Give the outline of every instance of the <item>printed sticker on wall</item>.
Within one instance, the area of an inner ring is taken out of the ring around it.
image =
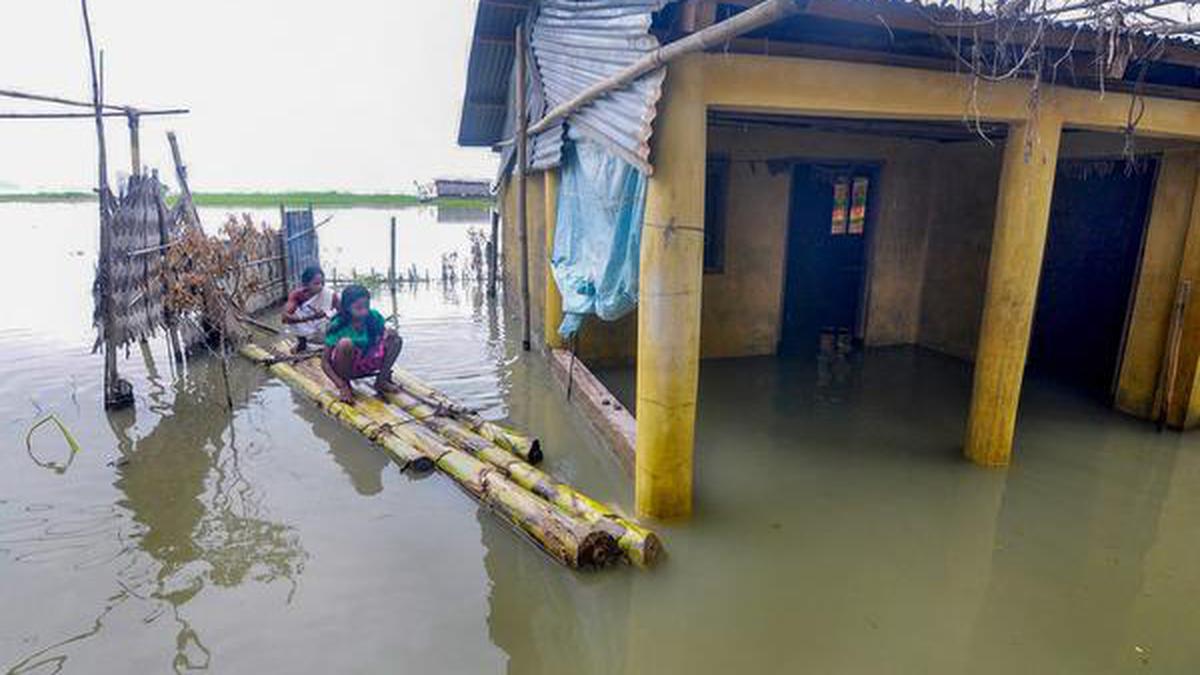
[[[831,235],[844,235],[847,231],[847,218],[849,194],[849,181],[845,178],[838,178],[834,185],[834,193]]]
[[[856,177],[853,182],[852,197],[848,230],[851,235],[862,235],[864,231],[866,214],[867,198],[869,186],[869,179],[865,177]]]

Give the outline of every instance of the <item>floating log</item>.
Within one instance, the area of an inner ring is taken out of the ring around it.
[[[383,446],[394,453],[402,452],[416,461],[418,457],[441,470],[469,494],[498,514],[552,557],[573,568],[582,569],[602,567],[621,559],[621,551],[614,536],[603,527],[566,514],[508,479],[502,471],[449,444],[432,430],[412,418],[402,418],[383,401],[375,397],[357,394],[354,405],[347,405],[337,400],[334,388],[320,368],[319,360],[314,358],[294,364],[277,361],[271,353],[252,344],[241,349],[242,354],[261,364],[268,364],[270,371],[320,404],[323,410],[361,431],[375,442],[385,441],[397,447]],[[354,425],[365,421],[362,427]]]
[[[661,542],[656,534],[622,516],[613,509],[582,494],[527,463],[509,451],[477,435],[457,420],[437,415],[437,411],[407,393],[388,394],[388,401],[398,406],[413,419],[421,422],[448,440],[456,447],[502,470],[507,477],[518,485],[550,503],[565,513],[597,526],[612,535],[628,560],[640,568],[651,568],[658,562],[662,549]]]
[[[525,461],[535,465],[541,462],[544,457],[540,441],[536,439],[531,439],[501,425],[484,419],[476,412],[454,401],[412,375],[400,369],[393,369],[393,380],[415,397],[422,400],[446,414],[461,421],[477,434],[511,452]]]
[[[389,452],[400,464],[402,469],[417,472],[430,472],[434,467],[433,459],[407,444],[390,431],[388,418],[380,419],[366,409],[341,403],[331,389],[299,372],[292,364],[279,361],[275,356],[258,346],[248,343],[240,348],[240,353],[255,362],[266,365],[271,372],[316,403],[320,409],[328,415],[343,422]]]

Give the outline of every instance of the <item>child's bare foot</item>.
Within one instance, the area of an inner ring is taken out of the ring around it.
[[[382,395],[399,393],[402,389],[389,378],[380,377],[376,379],[373,386],[378,393]]]
[[[354,397],[353,390],[349,387],[341,387],[339,390],[339,401],[350,405],[354,405]]]

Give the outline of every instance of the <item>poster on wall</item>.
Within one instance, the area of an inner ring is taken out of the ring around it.
[[[850,235],[862,235],[865,227],[867,197],[869,186],[869,179],[865,177],[856,177],[853,182],[848,231]]]
[[[848,179],[844,178],[838,178],[834,184],[834,191],[833,208],[831,232],[832,235],[844,235],[847,231],[847,220],[848,204],[850,187]]]

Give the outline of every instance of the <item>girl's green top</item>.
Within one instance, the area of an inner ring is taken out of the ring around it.
[[[376,309],[371,309],[360,330],[354,328],[353,322],[348,319],[343,321],[341,315],[336,316],[331,321],[326,332],[325,343],[327,347],[333,347],[343,338],[349,339],[357,349],[365,352],[383,335],[385,322],[384,318]]]

